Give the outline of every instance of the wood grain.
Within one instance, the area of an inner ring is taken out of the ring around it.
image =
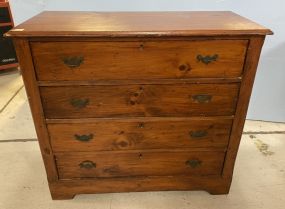
[[[129,79],[165,79],[188,78],[232,78],[241,76],[248,40],[208,40],[206,41],[180,41],[116,42],[32,42],[31,46],[34,58],[38,80],[42,81],[51,80],[90,80]],[[64,63],[64,58],[82,57],[85,60],[77,67],[71,68]],[[203,63],[197,59],[197,55],[206,56],[211,56],[218,55],[217,59],[208,64]]]
[[[263,36],[259,36],[257,37],[253,37],[250,41],[248,52],[246,60],[244,74],[244,78],[242,81],[240,90],[239,94],[239,98],[236,110],[236,115],[239,116],[234,119],[227,155],[226,154],[225,163],[223,171],[223,176],[227,178],[231,178],[233,173],[235,161],[237,154],[242,134],[245,121],[251,93],[257,68],[260,55],[263,44],[265,37]]]
[[[134,79],[130,80],[126,79],[122,80],[115,80],[111,79],[105,80],[100,80],[70,81],[60,81],[56,80],[50,81],[38,81],[38,85],[41,86],[79,86],[110,85],[118,85],[145,84],[159,84],[157,85],[166,84],[171,84],[169,85],[176,84],[217,84],[222,83],[220,84],[236,83],[240,83],[242,79],[242,77],[237,77],[235,78],[192,78],[184,79],[180,78],[176,79]]]
[[[64,37],[68,36],[79,37],[132,37],[136,36],[145,37],[184,36],[198,36],[237,35],[261,35],[272,34],[272,31],[232,12],[228,11],[195,11],[173,12],[80,12],[46,11],[23,23],[18,26],[7,34],[11,36],[38,37]]]
[[[152,151],[148,150],[146,151],[140,150],[142,151],[130,151],[126,152],[122,151],[96,152],[82,152],[56,153],[56,160],[60,179],[84,178],[99,177],[139,176],[157,176],[180,175],[220,175],[223,165],[224,152],[201,152],[179,151]],[[89,169],[80,167],[80,164],[85,161],[91,161],[96,164],[96,168],[89,168]],[[201,163],[195,167],[191,167],[185,163],[189,160],[196,160]]]
[[[239,84],[206,84],[194,85],[190,84],[172,85],[129,85],[107,86],[90,86],[58,87],[40,87],[41,95],[46,118],[80,118],[105,117],[156,116],[181,116],[179,117],[205,115],[211,116],[218,115],[233,115],[235,110],[236,100],[239,88]],[[212,97],[210,101],[200,103],[192,97],[196,95],[208,95]],[[81,108],[74,107],[71,102],[75,100],[86,101],[86,106]]]
[[[262,45],[266,34],[273,34],[270,30],[231,12],[44,12],[11,30],[7,35],[13,37],[21,67],[43,158],[47,172],[52,199],[68,199],[77,194],[117,192],[172,190],[205,190],[213,194],[227,194],[230,188],[234,166]],[[201,61],[201,56],[212,56],[212,61],[206,64]],[[74,58],[80,58],[78,64]]]
[[[141,118],[136,121],[125,119],[107,119],[97,120],[96,122],[66,123],[55,123],[47,124],[48,128],[52,147],[55,152],[84,151],[121,150],[148,149],[186,148],[197,147],[213,148],[216,147],[224,148],[227,146],[232,124],[232,119],[209,120],[189,119],[178,119],[166,118],[164,121],[159,118],[154,119],[150,118]],[[78,136],[84,136],[89,137],[87,141],[79,141]]]
[[[229,179],[221,178],[221,176],[194,176],[188,175],[186,176],[159,176],[127,177],[105,178],[97,178],[74,180],[62,180],[55,182],[49,184],[51,192],[52,197],[54,200],[71,199],[77,194],[92,194],[96,193],[125,192],[134,192],[157,191],[165,191],[170,190],[175,191],[188,190],[205,190],[212,194],[227,194],[229,191],[229,186],[231,181]]]
[[[43,112],[39,91],[36,82],[36,78],[34,69],[30,50],[29,43],[26,39],[18,38],[13,40],[18,59],[19,60],[24,83],[28,98],[35,127],[37,135],[39,139],[39,143],[47,175],[49,182],[58,181],[57,169],[54,160],[53,152],[50,145],[49,141],[49,137],[45,122],[45,118]]]

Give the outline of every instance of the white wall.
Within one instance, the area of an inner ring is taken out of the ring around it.
[[[254,87],[248,115],[249,119],[276,121],[281,121],[285,122],[285,0],[120,0],[31,0],[10,0],[10,2],[16,25],[44,10],[71,10],[94,11],[163,11],[196,10],[230,10],[249,18],[273,30],[275,34],[274,36],[269,36],[266,41],[264,46]]]

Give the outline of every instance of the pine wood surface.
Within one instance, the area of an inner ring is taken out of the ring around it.
[[[188,78],[232,78],[241,76],[243,68],[244,59],[248,42],[247,40],[208,40],[206,41],[168,41],[112,42],[34,42],[31,44],[38,80],[45,81],[50,81],[57,80],[61,81],[72,80],[110,80],[127,79],[131,80],[136,79],[165,79]],[[81,57],[84,61],[77,67],[70,67],[64,63],[64,59]],[[200,55],[203,56],[218,56],[216,60],[206,64],[196,58]]]
[[[112,152],[81,152],[71,153],[73,152],[65,153],[56,153],[56,162],[58,167],[59,179],[85,178],[99,177],[146,176],[193,175],[218,175],[221,173],[223,165],[224,152],[198,152],[170,150],[168,151],[137,151],[130,151],[126,152],[122,151]],[[95,164],[93,168],[82,168],[80,164],[86,161],[90,161]],[[186,164],[190,160],[199,161],[199,165],[193,166]]]
[[[234,114],[237,98],[239,88],[239,84],[201,84],[199,85],[189,84],[175,85],[135,85],[101,86],[93,86],[53,87],[41,87],[40,89],[44,111],[47,118],[81,118],[104,117],[131,117],[160,116],[164,117],[171,116],[199,116],[232,115]],[[209,100],[200,102],[194,98],[201,95],[209,96]],[[80,101],[84,103],[84,107],[79,107],[72,105],[73,101]]]
[[[198,36],[221,35],[241,35],[245,34],[260,35],[272,34],[272,31],[256,23],[229,11],[201,11],[169,12],[79,12],[57,11],[45,11],[31,19],[18,26],[7,35],[15,36],[38,37],[42,36],[47,37],[63,36],[108,37],[121,37],[138,36],[143,37],[180,36]]]
[[[115,192],[172,190],[205,190],[212,194],[227,194],[230,188],[234,167],[258,62],[265,35],[272,34],[270,30],[231,12],[122,12],[118,13],[70,12],[44,12],[13,29],[7,35],[13,37],[16,48],[46,170],[52,199],[71,199],[77,194]]]
[[[136,120],[122,119],[103,119],[92,122],[62,123],[51,123],[47,125],[50,136],[51,144],[55,152],[84,151],[101,151],[124,150],[147,149],[167,149],[201,147],[208,148],[219,147],[224,148],[227,146],[232,124],[232,119],[213,119],[203,120],[188,118],[166,118],[165,120],[149,118],[137,118]],[[80,141],[80,135],[84,139]]]

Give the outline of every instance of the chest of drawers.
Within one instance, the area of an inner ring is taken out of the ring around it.
[[[265,35],[273,33],[270,30],[230,12],[143,12],[131,13],[59,12],[44,12],[10,31],[6,36],[12,36],[20,63],[26,88],[53,199],[71,199],[75,194],[117,192],[169,190],[205,190],[213,194],[225,194],[229,192],[235,160],[242,132],[258,61]]]

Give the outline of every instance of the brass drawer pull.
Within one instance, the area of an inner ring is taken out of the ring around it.
[[[185,163],[186,165],[191,167],[192,168],[197,168],[195,167],[201,166],[202,162],[199,160],[187,160]]]
[[[205,56],[201,55],[197,55],[197,59],[200,63],[200,61],[203,63],[208,65],[210,63],[214,61],[217,61],[218,57],[218,55],[216,54],[211,56],[209,55]]]
[[[200,138],[204,137],[208,135],[208,132],[205,130],[199,130],[197,131],[190,131],[189,134],[192,138]]]
[[[84,161],[79,164],[80,168],[89,169],[96,168],[96,163],[95,163],[91,161],[87,160],[85,161]]]
[[[193,100],[198,102],[199,103],[207,103],[211,101],[212,97],[212,95],[200,94],[196,95],[193,95],[192,98]]]
[[[70,57],[65,57],[62,59],[65,65],[71,68],[75,68],[80,66],[83,62],[84,61],[84,57],[82,56],[72,56]]]
[[[87,142],[91,140],[91,138],[92,140],[94,135],[92,134],[86,135],[82,135],[74,134],[75,139],[82,142]]]
[[[86,107],[89,103],[89,99],[87,98],[85,99],[72,99],[70,100],[70,104],[74,107],[78,108],[82,108]]]

